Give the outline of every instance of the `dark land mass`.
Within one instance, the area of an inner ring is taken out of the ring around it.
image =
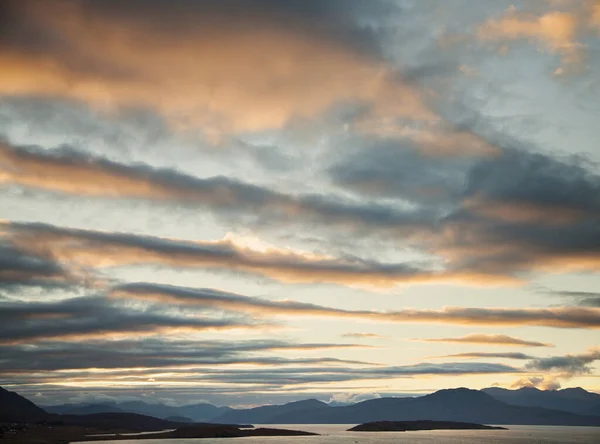
[[[472,423],[441,421],[418,420],[416,421],[380,421],[367,423],[358,425],[348,430],[349,431],[369,432],[404,431],[435,430],[508,430],[505,428]]]
[[[115,440],[146,439],[166,439],[189,438],[228,438],[258,436],[316,436],[319,434],[302,431],[270,428],[243,429],[238,427],[225,425],[205,425],[200,426],[194,425],[181,428],[176,430],[150,434],[133,436],[125,436],[121,435],[113,436],[91,437],[85,437],[82,439],[77,439],[72,441],[92,441]]]
[[[258,423],[263,424],[359,424],[401,420],[405,429],[409,423],[420,424],[419,429],[426,429],[426,420],[430,422],[427,429],[431,429],[433,423],[507,424],[538,425],[600,426],[600,416],[578,414],[569,411],[516,404],[519,397],[532,395],[529,399],[545,397],[550,400],[560,397],[582,411],[596,411],[595,400],[598,395],[579,389],[540,392],[536,391],[506,391],[490,390],[494,394],[464,388],[443,390],[425,396],[410,398],[378,398],[354,404],[333,406],[314,399],[295,402],[277,406],[266,406],[250,409],[234,409],[203,404],[176,407],[138,402],[112,404],[75,404],[55,406],[54,411],[73,412],[69,414],[49,413],[18,394],[0,388],[0,433],[4,444],[55,444],[89,440],[142,439],[309,435],[305,432],[271,429],[254,429],[250,426],[240,424]],[[133,408],[145,411],[155,411],[162,413],[180,413],[159,418],[152,415],[126,412]],[[129,433],[162,431],[151,435],[124,436]],[[212,418],[208,422],[195,419],[206,414]],[[113,434],[109,437],[90,437],[95,434]],[[514,397],[504,402],[496,397]],[[187,422],[188,418],[194,420],[193,424]],[[549,401],[545,405],[555,405]],[[112,411],[98,412],[107,409]]]
[[[570,412],[582,415],[600,415],[600,394],[589,392],[581,388],[570,388],[559,390],[542,390],[532,387],[525,387],[515,390],[511,390],[495,387],[482,389],[482,391],[507,404],[529,407],[539,407]]]
[[[482,391],[459,388],[439,391],[429,395],[412,398],[382,398],[370,400],[347,406],[333,407],[315,400],[296,402],[277,407],[273,406],[244,410],[232,410],[216,418],[215,422],[228,423],[251,422],[265,424],[358,424],[376,421],[395,421],[400,419],[405,421],[422,420],[465,422],[483,424],[543,425],[582,426],[600,426],[600,416],[582,415],[570,412],[546,408],[512,405],[501,401]]]
[[[0,388],[0,441],[4,444],[65,444],[69,442],[144,439],[205,438],[217,438],[255,436],[303,436],[316,434],[302,431],[264,428],[255,429],[250,425],[203,423],[189,424],[189,418],[176,416],[173,421],[135,413],[115,412],[84,414],[55,414],[47,412],[18,394]],[[85,410],[96,411],[97,405],[88,405]],[[129,433],[153,432],[157,433],[130,436]]]
[[[12,392],[0,387],[0,422],[17,422],[42,420],[48,415],[47,412],[30,401],[14,392]]]
[[[191,419],[186,417],[176,416],[171,416],[173,417],[169,417],[165,418],[166,420],[175,422],[186,423],[191,423],[195,422]]]
[[[67,404],[48,406],[42,407],[49,413],[75,415],[84,415],[92,413],[125,412],[145,415],[163,419],[167,419],[175,417],[181,417],[188,418],[193,422],[213,422],[214,419],[232,409],[228,407],[219,407],[206,403],[198,403],[189,405],[177,406],[172,406],[161,404],[152,404],[139,401],[130,401],[119,403],[112,402]]]
[[[36,425],[11,426],[4,431],[4,435],[0,440],[4,444],[65,444],[73,442],[92,441],[154,439],[203,438],[229,438],[253,436],[308,436],[317,434],[302,431],[266,428],[245,429],[234,426],[209,424],[197,425],[188,425],[175,430],[139,435],[129,435],[108,429],[97,429],[79,426],[52,426],[36,424]],[[101,434],[103,436],[92,436]]]

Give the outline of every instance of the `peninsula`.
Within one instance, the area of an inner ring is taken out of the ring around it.
[[[358,425],[347,431],[370,432],[389,432],[408,431],[431,430],[508,430],[505,428],[472,423],[445,421],[421,420],[415,421],[382,421],[370,422]]]

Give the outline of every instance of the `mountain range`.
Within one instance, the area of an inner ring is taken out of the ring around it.
[[[600,426],[600,416],[582,415],[570,412],[537,407],[526,407],[505,403],[482,391],[459,388],[439,391],[429,395],[413,398],[384,398],[374,399],[343,407],[332,407],[316,400],[301,401],[296,403],[287,404],[277,409],[262,407],[245,410],[232,410],[214,419],[219,422],[260,422],[268,424],[322,424],[327,423],[352,424],[379,421],[409,421],[427,419],[427,420],[469,422],[485,424],[515,424]]]
[[[600,395],[586,391],[580,388],[545,391],[532,388],[513,390],[490,388],[479,391],[463,388],[441,390],[425,396],[401,398],[379,398],[348,405],[334,406],[315,399],[303,400],[280,405],[270,405],[247,409],[236,409],[203,403],[181,406],[145,403],[140,401],[112,403],[65,404],[41,408],[15,393],[0,389],[0,421],[21,421],[37,419],[45,416],[67,418],[71,421],[86,421],[81,416],[89,418],[99,414],[111,414],[113,419],[131,413],[169,420],[203,422],[226,424],[317,424],[334,423],[353,424],[377,421],[399,421],[428,420],[468,422],[486,424],[512,424],[600,426]]]
[[[494,387],[483,389],[482,391],[505,403],[515,405],[530,407],[541,407],[550,409],[561,410],[584,415],[600,415],[600,394],[589,392],[581,388],[570,388],[559,390],[549,390],[545,391],[532,387],[526,387],[515,390],[511,390]]]
[[[91,403],[68,404],[42,407],[49,413],[75,415],[82,415],[94,413],[101,413],[112,412],[110,413],[124,412],[135,413],[163,419],[179,418],[179,422],[210,422],[217,417],[222,415],[231,409],[228,407],[219,407],[206,403],[202,403],[180,406],[171,406],[163,404],[153,404],[140,401],[129,401],[121,403]]]

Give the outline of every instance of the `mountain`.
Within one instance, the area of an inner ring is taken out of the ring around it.
[[[189,418],[180,416],[173,416],[165,418],[165,420],[170,421],[182,423],[193,423],[194,421]]]
[[[6,390],[0,387],[0,422],[22,422],[33,421],[42,419],[48,415],[47,412],[30,401],[14,392]]]
[[[223,414],[232,409],[228,407],[217,407],[207,403],[203,403],[180,406],[170,406],[162,404],[152,404],[139,401],[131,401],[120,403],[110,403],[94,404],[86,403],[57,405],[45,407],[46,411],[57,414],[79,415],[83,415],[95,413],[123,412],[134,413],[164,419],[171,417],[184,417],[196,422],[211,422],[214,418]]]
[[[121,413],[126,412],[112,404],[94,404],[80,403],[78,404],[67,404],[52,406],[45,406],[44,409],[49,413],[64,415],[84,415],[100,413]],[[129,413],[135,413],[134,411]]]
[[[317,415],[322,411],[334,408],[323,402],[313,399],[300,401],[293,402],[282,405],[275,405],[263,406],[250,409],[233,409],[214,419],[214,422],[223,423],[235,423],[282,424],[284,422],[278,422],[277,418],[282,415],[289,417],[295,417],[298,412],[306,412],[312,415]],[[305,422],[291,422],[294,423],[307,423]]]
[[[460,388],[439,391],[429,395],[413,398],[384,398],[374,399],[343,407],[330,407],[323,403],[314,400],[304,401],[277,406],[262,407],[245,410],[235,410],[217,418],[216,422],[247,422],[269,424],[341,424],[362,423],[378,421],[404,421],[427,420],[465,422],[485,424],[572,425],[600,426],[600,417],[580,415],[569,412],[542,408],[510,405],[496,399],[490,395],[480,391]]]
[[[581,388],[570,388],[559,390],[541,390],[531,387],[526,387],[514,390],[493,387],[484,389],[482,391],[507,404],[531,407],[541,407],[550,409],[559,410],[585,415],[600,415],[600,395],[595,393],[589,392]]]
[[[177,407],[178,415],[181,416],[187,417],[197,422],[216,422],[215,419],[219,416],[224,414],[232,409],[228,407],[219,407],[206,403],[200,403],[198,404],[186,405]]]
[[[175,429],[189,424],[175,422],[144,415],[129,413],[109,412],[111,413],[100,413],[84,415],[54,415],[50,417],[48,422],[58,425],[80,426],[85,427],[96,428],[102,430],[117,430],[121,429],[127,431],[152,431],[168,429]]]

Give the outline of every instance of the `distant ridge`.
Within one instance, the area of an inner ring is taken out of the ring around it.
[[[595,393],[589,392],[580,387],[574,388],[568,388],[560,390],[542,390],[532,387],[526,387],[515,390],[511,390],[495,387],[482,389],[482,391],[507,404],[531,407],[540,407],[571,412],[583,415],[600,415],[600,395]]]
[[[569,412],[541,408],[510,405],[498,400],[485,392],[463,388],[441,390],[429,395],[413,398],[382,398],[369,400],[348,406],[332,407],[311,399],[310,404],[292,403],[279,406],[271,406],[245,410],[235,410],[217,418],[217,422],[255,422],[267,424],[346,424],[382,421],[414,421],[418,420],[451,421],[484,424],[547,425],[600,426],[600,417],[576,414]],[[301,409],[309,404],[311,408]]]
[[[285,422],[278,422],[278,416],[293,417],[300,412],[311,412],[317,414],[323,410],[334,408],[323,402],[313,399],[309,399],[288,403],[283,405],[267,406],[263,406],[250,409],[233,409],[215,419],[215,422],[228,423],[248,423],[271,424],[282,424]]]
[[[202,403],[180,406],[172,406],[161,404],[152,404],[139,401],[127,401],[129,402],[117,403],[112,402],[96,404],[88,403],[70,404],[66,404],[50,406],[44,406],[45,410],[50,413],[76,415],[83,415],[93,413],[123,412],[140,414],[165,419],[176,417],[188,418],[195,422],[212,422],[213,419],[231,410],[229,407],[219,407],[206,403]]]

